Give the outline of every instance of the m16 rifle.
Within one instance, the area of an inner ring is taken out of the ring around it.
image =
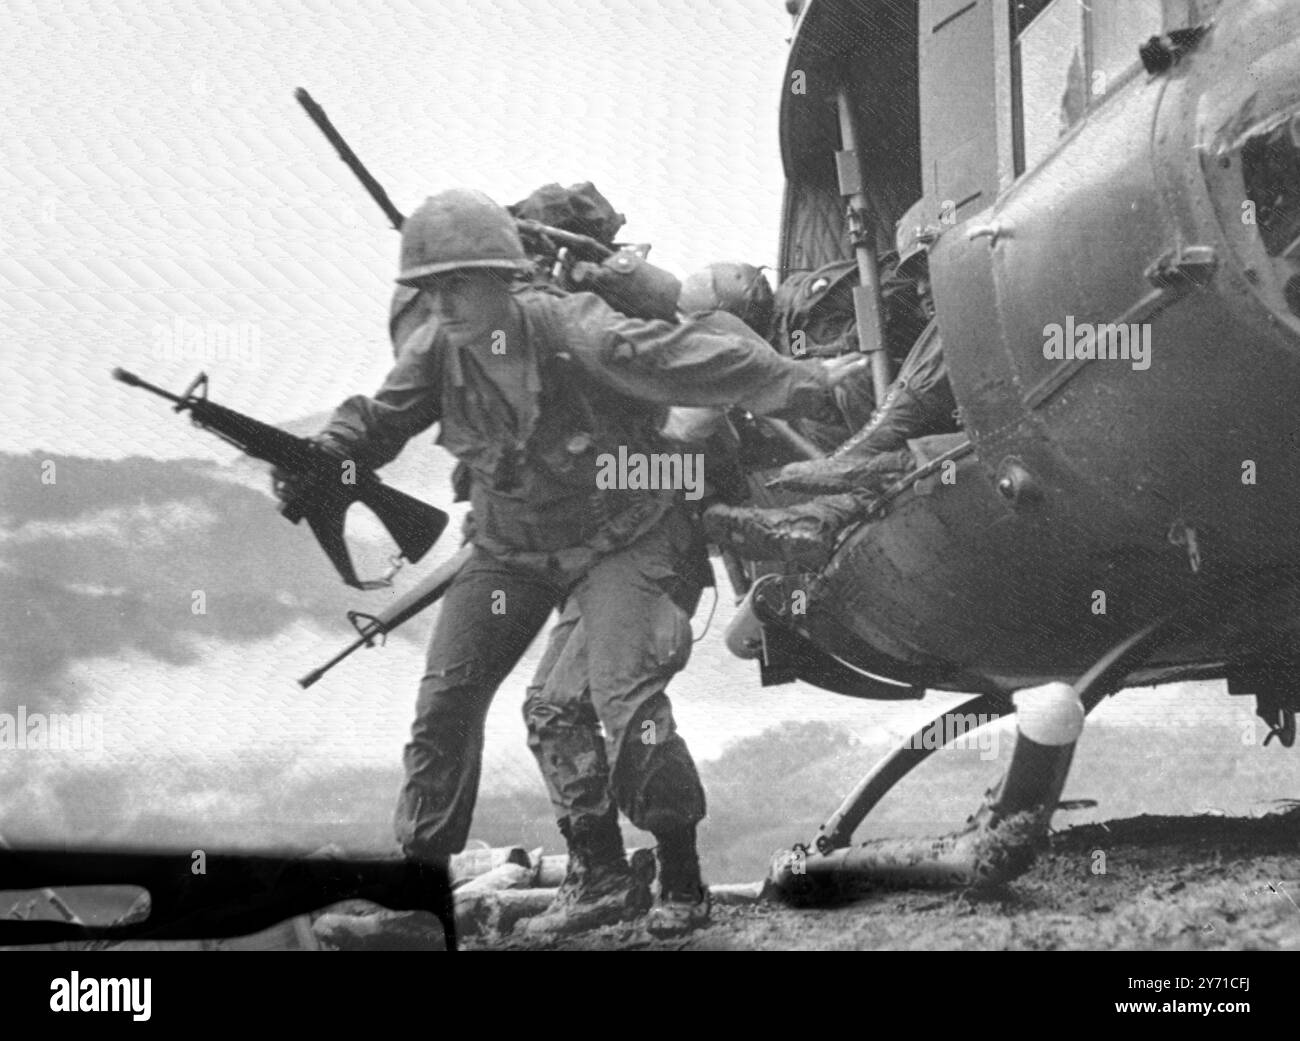
[[[674,275],[647,262],[644,255],[647,249],[615,248],[589,236],[548,225],[532,219],[516,218],[515,225],[527,251],[553,258],[552,281],[561,288],[594,292],[622,313],[635,318],[673,320],[680,286]],[[388,219],[394,229],[400,231],[405,220],[384,189],[333,124],[326,112],[304,88],[296,89],[295,98]]]
[[[472,555],[472,546],[465,545],[450,559],[432,570],[413,587],[383,610],[372,614],[358,611],[349,611],[346,616],[359,634],[358,638],[324,664],[298,680],[299,686],[305,689],[314,684],[336,665],[364,646],[368,647],[385,642],[387,634],[430,606],[442,597],[450,586],[452,581]]]
[[[617,310],[629,316],[677,321],[681,316],[677,308],[680,284],[674,276],[645,262],[644,250],[614,248],[593,238],[529,219],[516,218],[516,227],[527,249],[555,258],[552,276],[559,287],[587,289],[598,294]],[[348,612],[348,618],[360,636],[325,664],[298,680],[305,689],[361,647],[383,642],[387,634],[439,600],[466,559],[469,551],[464,549],[451,560],[439,566],[385,610],[377,613]],[[297,88],[294,97],[396,230],[401,231],[405,217],[335,126],[326,112],[305,88]],[[784,422],[765,416],[763,420],[803,458],[822,454]]]
[[[334,148],[341,160],[347,165],[388,219],[394,229],[400,231],[404,222],[404,216],[393,203],[382,186],[367,168],[333,124],[326,112],[305,88],[296,88],[295,97],[306,113]],[[614,250],[593,238],[526,219],[516,219],[516,225],[522,238],[526,241],[552,249],[567,248],[586,258],[600,260],[612,255]]]
[[[387,587],[391,576],[366,582],[357,578],[344,538],[346,512],[357,501],[368,507],[392,536],[407,561],[418,562],[440,537],[449,519],[443,511],[385,485],[373,472],[348,459],[335,457],[310,440],[292,434],[207,400],[207,374],[201,373],[181,395],[175,395],[119,367],[112,372],[113,378],[170,400],[176,412],[189,411],[194,424],[208,430],[252,457],[269,463],[287,476],[302,492],[281,507],[281,514],[295,524],[305,518],[312,532],[346,584],[364,590]]]

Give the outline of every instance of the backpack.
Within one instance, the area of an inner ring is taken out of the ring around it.
[[[620,228],[626,223],[624,215],[615,211],[612,205],[591,182],[582,182],[565,188],[556,183],[544,185],[524,199],[505,208],[516,218],[535,220],[542,224],[590,237],[610,246]]]

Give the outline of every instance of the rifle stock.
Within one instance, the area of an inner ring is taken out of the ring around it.
[[[374,512],[409,561],[415,562],[422,558],[442,534],[449,518],[443,511],[385,485],[373,472],[354,464],[350,472],[341,469],[348,462],[325,454],[312,442],[208,400],[206,374],[200,374],[183,395],[175,395],[120,368],[113,370],[113,378],[171,401],[176,412],[189,411],[192,421],[248,454],[304,481],[312,493],[285,506],[280,512],[295,525],[305,517],[316,539],[346,584],[363,590],[388,586],[388,580],[363,581],[357,578],[344,537],[347,510],[355,502],[361,502]]]
[[[448,520],[446,513],[384,483],[376,477],[368,481],[360,490],[357,500],[373,512],[393,538],[405,558],[411,561],[419,561],[439,538]]]

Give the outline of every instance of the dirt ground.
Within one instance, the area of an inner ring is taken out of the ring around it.
[[[714,906],[713,925],[688,937],[670,941],[656,940],[634,923],[601,929],[560,941],[540,942],[513,935],[493,939],[466,937],[463,950],[1084,950],[1219,951],[1300,949],[1300,804],[1258,816],[1141,816],[1076,826],[1055,833],[1028,873],[998,891],[980,892],[878,890],[833,907],[795,908],[772,902]],[[163,950],[340,950],[337,944],[307,942],[291,921],[239,940],[95,943],[96,948]],[[431,914],[398,914],[340,949],[367,950],[441,950],[443,934]],[[349,911],[366,917],[383,911],[374,904]],[[83,944],[56,944],[44,949],[81,948]]]
[[[770,904],[716,907],[713,926],[686,939],[659,942],[633,926],[607,928],[561,942],[541,944],[513,937],[493,942],[467,939],[464,949],[900,950],[905,949],[1009,950],[1101,949],[1110,950],[1292,950],[1300,946],[1300,807],[1257,818],[1144,816],[1071,828],[1055,834],[1032,870],[1001,891],[981,895],[945,892],[878,892],[836,908],[796,909]]]

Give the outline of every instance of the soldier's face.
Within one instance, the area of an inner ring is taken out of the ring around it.
[[[927,276],[917,277],[916,288],[921,308],[927,319],[932,319],[937,315],[933,300],[931,285]]]
[[[420,288],[424,292],[450,346],[455,347],[490,341],[494,332],[504,328],[509,315],[510,292],[502,279],[490,271],[469,269],[449,272],[421,281]]]

